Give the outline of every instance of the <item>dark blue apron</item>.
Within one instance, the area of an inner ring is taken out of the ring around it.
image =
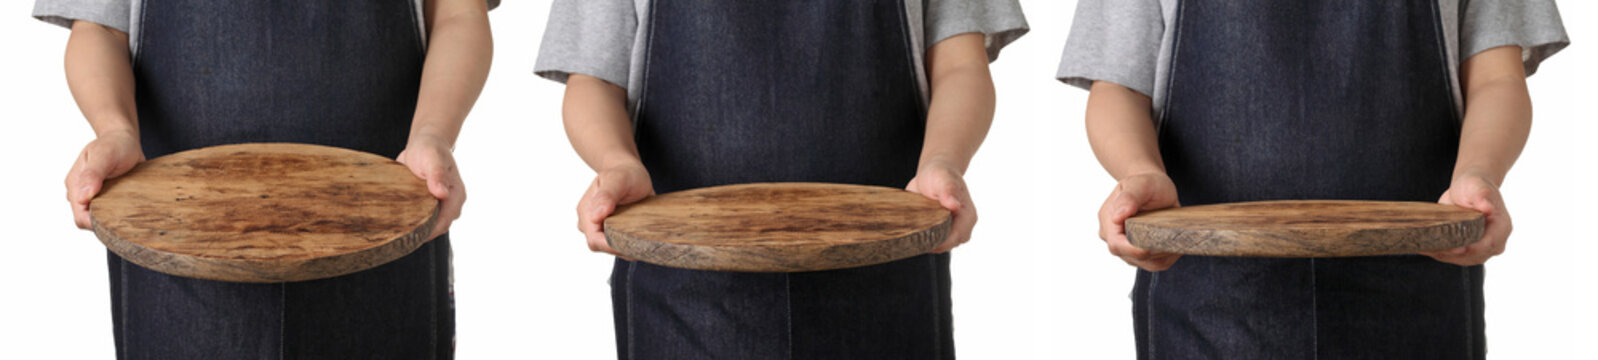
[[[1181,1],[1168,96],[1159,128],[1160,148],[1183,205],[1278,199],[1349,199],[1435,201],[1449,185],[1460,133],[1437,6],[1434,1],[1287,1]],[[1139,359],[1477,359],[1485,354],[1482,314],[1482,268],[1450,265],[1418,255],[1325,259],[1282,259],[1185,256],[1166,272],[1139,272],[1134,294]]]
[[[416,102],[424,54],[412,1],[352,0],[308,2],[248,1],[146,0],[141,11],[139,45],[133,65],[143,149],[148,158],[205,146],[247,142],[300,142],[349,148],[394,157],[404,148]],[[449,290],[448,239],[442,236],[398,260],[364,272],[322,280],[279,284],[243,284],[175,277],[148,270],[109,255],[114,322],[119,359],[440,359],[452,357],[453,312]]]
[[[925,109],[920,98],[902,1],[823,0],[819,1],[688,0],[651,2],[642,94],[636,112],[636,143],[659,193],[733,183],[787,181],[831,182],[903,187],[915,174],[925,128]],[[948,255],[925,255],[886,264],[833,271],[778,274],[695,271],[617,260],[611,281],[619,354],[622,359],[684,358],[767,359],[812,359],[953,358],[950,320]]]

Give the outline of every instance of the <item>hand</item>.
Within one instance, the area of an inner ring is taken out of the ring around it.
[[[1442,262],[1464,266],[1482,265],[1490,258],[1504,252],[1507,240],[1512,230],[1512,222],[1497,185],[1486,178],[1475,174],[1462,174],[1453,180],[1450,187],[1441,197],[1438,203],[1468,208],[1485,214],[1485,230],[1482,238],[1467,246],[1451,249],[1420,253]]]
[[[970,240],[972,231],[978,219],[977,211],[961,173],[946,165],[936,162],[928,162],[920,167],[916,176],[906,186],[907,191],[920,194],[937,202],[952,213],[952,224],[946,239],[930,251],[930,253],[945,253]]]
[[[440,201],[440,208],[436,223],[428,239],[435,238],[447,232],[454,221],[460,217],[467,194],[465,187],[453,157],[451,147],[445,142],[437,138],[428,136],[413,136],[409,141],[405,150],[400,153],[396,161],[407,166],[413,174],[426,182],[429,192]]]
[[[1128,264],[1150,271],[1162,271],[1169,268],[1181,255],[1141,249],[1130,244],[1125,233],[1124,223],[1126,219],[1140,212],[1179,206],[1177,193],[1174,183],[1166,174],[1160,172],[1134,175],[1123,177],[1099,211],[1100,228],[1099,235],[1107,243],[1110,253],[1119,257]]]
[[[577,205],[578,229],[585,235],[589,249],[595,252],[602,252],[620,256],[610,247],[603,231],[603,221],[615,211],[618,206],[633,203],[654,195],[652,183],[646,169],[641,163],[633,162],[601,169]]]
[[[112,131],[101,135],[84,147],[65,179],[68,200],[71,205],[76,225],[81,229],[88,229],[92,226],[89,211],[90,202],[101,190],[104,180],[123,175],[139,163],[145,160],[138,135],[131,131]]]

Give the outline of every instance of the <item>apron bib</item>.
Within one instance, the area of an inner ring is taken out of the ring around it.
[[[342,147],[394,157],[404,148],[415,106],[424,55],[413,2],[365,0],[323,2],[147,0],[142,3],[139,48],[133,63],[143,151],[149,158],[206,146],[248,142],[298,142]],[[282,284],[244,284],[184,278],[157,273],[108,254],[113,296],[113,315],[119,359],[233,359],[344,358],[429,359],[452,358],[453,314],[448,279],[448,238],[441,236],[402,258],[370,270],[334,278]]]
[[[1159,124],[1160,149],[1183,205],[1282,199],[1342,199],[1436,201],[1449,185],[1460,134],[1460,118],[1454,106],[1437,5],[1432,1],[1181,1],[1167,102]],[[1481,268],[1447,265],[1418,255],[1330,259],[1280,259],[1185,256],[1166,272],[1139,272],[1134,298],[1140,358],[1470,358],[1484,353],[1481,326]]]
[[[691,0],[651,2],[643,86],[635,116],[636,144],[659,193],[725,184],[784,181],[830,182],[903,187],[915,174],[925,130],[925,112],[919,93],[902,0],[767,1]],[[738,358],[763,359],[894,358],[950,358],[953,354],[948,302],[948,256],[925,255],[890,263],[853,269],[784,274],[693,271],[618,260],[611,280],[619,353],[622,358]]]

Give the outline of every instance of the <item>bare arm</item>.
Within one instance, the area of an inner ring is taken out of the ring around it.
[[[425,24],[429,39],[412,127],[406,149],[397,159],[428,183],[430,192],[442,202],[439,219],[432,236],[443,234],[460,215],[466,196],[466,191],[451,153],[463,123],[482,90],[490,68],[493,49],[485,2],[480,0],[427,0],[424,5]]]
[[[626,107],[627,94],[625,89],[600,79],[582,74],[572,74],[568,79],[563,105],[563,122],[568,137],[575,151],[595,171],[618,166],[641,165]]]
[[[603,221],[620,205],[635,202],[654,194],[650,177],[640,159],[633,136],[631,121],[626,109],[627,94],[625,89],[597,78],[580,74],[573,74],[568,78],[563,107],[563,122],[569,139],[578,154],[597,174],[578,204],[579,230],[584,233],[590,250],[615,254],[603,235]]]
[[[977,220],[977,211],[963,178],[972,158],[984,140],[992,123],[995,105],[995,92],[990,73],[983,33],[967,33],[947,38],[933,45],[927,53],[927,66],[930,84],[930,100],[924,142],[916,177],[907,184],[907,189],[938,201],[953,213],[953,225],[947,239],[931,252],[945,252],[970,240],[971,233]]]
[[[1133,247],[1127,240],[1124,229],[1124,220],[1142,211],[1178,206],[1175,186],[1166,174],[1160,154],[1152,114],[1151,101],[1148,96],[1114,83],[1099,81],[1093,84],[1087,105],[1086,124],[1090,143],[1100,163],[1119,182],[1099,211],[1100,229],[1099,236],[1106,242],[1110,252],[1129,264],[1151,271],[1159,271],[1168,268],[1180,257],[1176,254],[1153,252]]]
[[[110,132],[123,131],[137,134],[138,129],[134,93],[134,85],[130,59],[127,34],[92,22],[78,21],[73,25],[66,52],[65,63],[68,85],[80,110],[98,135]]]
[[[484,85],[491,65],[493,47],[485,3],[480,0],[430,0],[425,3],[424,12],[429,41],[412,128],[411,136],[433,136],[453,146],[464,120],[472,108]]]
[[[951,37],[937,43],[928,51],[927,58],[931,94],[924,145],[920,160],[920,164],[943,163],[962,174],[984,140],[992,123],[995,106],[995,92],[989,69],[983,35],[979,33],[968,33]]]
[[[139,139],[133,80],[127,34],[92,22],[76,21],[73,25],[65,56],[65,70],[69,88],[81,111],[97,135],[96,139],[84,147],[65,180],[68,198],[73,210],[76,224],[81,228],[89,228],[88,204],[100,189],[104,180],[125,173],[143,159]]]
[[[1091,146],[1099,162],[1114,178],[1119,179],[1134,175],[1165,172],[1158,148],[1150,98],[1134,90],[1109,82],[1099,81],[1093,83],[1087,106],[1086,126]]]
[[[1478,265],[1503,252],[1512,228],[1512,222],[1499,190],[1500,185],[1523,149],[1529,134],[1532,118],[1532,112],[1519,46],[1507,46],[1487,50],[1470,57],[1461,65],[1460,74],[1466,105],[1457,160],[1450,188],[1440,197],[1439,202],[1473,209],[1486,214],[1486,230],[1482,239],[1468,246],[1449,250],[1424,253],[1440,261],[1461,265]]]
[[[1466,103],[1460,146],[1454,176],[1476,174],[1496,184],[1501,184],[1527,142],[1532,120],[1532,109],[1520,56],[1522,50],[1515,45],[1487,50],[1469,58],[1462,65],[1460,70]]]

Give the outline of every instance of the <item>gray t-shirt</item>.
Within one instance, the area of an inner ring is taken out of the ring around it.
[[[130,50],[136,53],[138,48],[139,15],[143,6],[143,0],[36,0],[32,16],[42,21],[69,28],[75,20],[84,20],[115,29],[129,34]],[[416,10],[417,30],[420,35],[425,28],[422,18],[422,8],[424,0],[412,0]],[[501,0],[486,0],[490,9],[497,7]],[[425,45],[426,37],[422,37]]]
[[[1065,83],[1086,89],[1095,81],[1108,81],[1151,96],[1157,113],[1166,94],[1165,83],[1172,53],[1177,6],[1180,0],[1080,0],[1078,6],[1056,77]],[[1491,48],[1510,45],[1520,45],[1527,76],[1535,73],[1540,63],[1568,45],[1569,40],[1553,0],[1438,0],[1447,51],[1453,61],[1451,69],[1456,106],[1463,106],[1457,78],[1458,65],[1471,56]]]
[[[562,83],[573,73],[589,75],[628,89],[631,108],[640,90],[644,54],[641,50],[647,38],[649,0],[556,0],[551,10],[534,71],[537,75]],[[990,61],[996,60],[1001,49],[1026,33],[1028,28],[1017,0],[904,0],[905,17],[910,28],[912,44],[918,51],[914,53],[918,80],[923,98],[928,94],[924,52],[937,42],[955,35],[974,32],[984,34]]]

